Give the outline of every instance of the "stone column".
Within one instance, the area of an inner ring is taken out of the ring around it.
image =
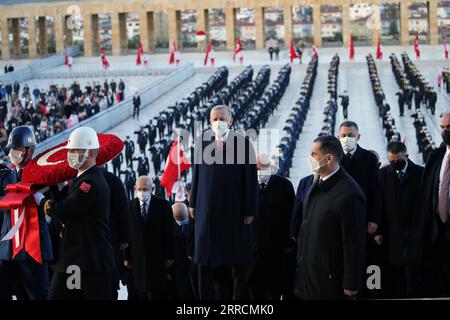
[[[84,56],[90,57],[93,56],[93,51],[92,44],[93,40],[92,19],[92,15],[90,14],[84,14],[83,17],[83,30],[84,52]]]
[[[119,18],[119,14],[117,13],[111,13],[110,15],[111,19],[111,23],[112,43],[112,52],[113,56],[117,56],[121,55],[121,40],[120,33]]]
[[[100,51],[100,45],[99,26],[99,18],[98,14],[94,14],[93,13],[91,22],[92,24],[92,50],[93,54],[98,54]]]
[[[197,31],[201,30],[205,32],[206,36],[206,37],[205,41],[199,42],[197,42],[197,47],[199,52],[202,52],[206,50],[206,46],[204,46],[208,43],[209,39],[209,16],[208,9],[204,9],[202,8],[196,10],[197,14]]]
[[[47,36],[46,23],[46,17],[42,17],[42,16],[38,18],[39,30],[39,41],[40,55],[46,55],[48,52]]]
[[[60,54],[63,50],[64,46],[64,35],[63,16],[55,16],[55,46],[56,54]]]
[[[10,59],[9,42],[9,36],[8,19],[5,15],[0,18],[0,23],[2,42],[2,60],[6,61]]]
[[[28,42],[29,54],[28,54],[30,59],[34,59],[37,57],[36,36],[36,23],[35,18],[34,16],[30,16],[29,18],[28,16]]]
[[[173,42],[177,42],[177,31],[178,30],[177,25],[177,18],[175,9],[171,8],[170,8],[167,13],[168,17],[168,28],[169,46],[169,50],[172,48]],[[177,43],[177,49],[180,45]]]
[[[350,34],[351,36],[350,23],[349,4],[345,1],[342,5],[342,25],[343,39],[343,43],[344,47],[348,47],[350,43]]]
[[[376,47],[378,43],[378,39],[381,34],[381,21],[380,12],[379,7],[380,9],[380,4],[375,2],[372,6],[373,17],[372,22],[372,45]]]
[[[119,13],[119,30],[120,30],[119,34],[120,38],[120,42],[121,54],[127,53],[128,49],[128,45],[127,26],[127,13]]]
[[[316,4],[312,6],[313,10],[313,34],[314,42],[316,46],[322,46],[321,26],[321,11],[320,4]]]
[[[21,53],[21,42],[20,33],[19,22],[19,18],[13,18],[12,20],[12,24],[13,44],[13,54],[14,58],[19,58]]]
[[[235,44],[235,28],[236,24],[235,9],[230,7],[225,8],[226,20],[226,24],[227,50],[234,50]]]
[[[64,31],[64,37],[65,45],[69,47],[73,46],[73,31],[68,27],[67,22],[70,16],[64,16],[64,27],[63,25]]]
[[[292,6],[288,5],[285,5],[284,8],[284,15],[283,15],[285,31],[285,47],[290,47],[290,43],[293,38],[293,34],[292,15]]]
[[[177,45],[177,49],[180,50],[183,48],[183,43],[182,30],[181,11],[177,10],[176,13],[176,33]]]
[[[142,43],[143,48],[144,52],[147,52],[151,51],[150,46],[150,33],[151,35],[152,31],[150,28],[150,13],[151,15],[154,13],[150,12],[141,12],[140,15],[140,40]],[[153,19],[151,19],[152,20],[151,22],[153,27]]]
[[[264,8],[262,7],[256,7],[255,10],[255,19],[256,39],[256,50],[260,50],[265,48],[265,35],[264,14]]]
[[[399,3],[400,9],[400,35],[401,45],[405,46],[409,45],[409,28],[408,24],[409,14],[409,1],[407,0],[403,0]]]
[[[430,45],[437,45],[439,41],[439,37],[441,36],[438,31],[438,27],[437,0],[433,0],[428,2],[428,11],[429,15],[428,19],[429,29],[429,41]]]

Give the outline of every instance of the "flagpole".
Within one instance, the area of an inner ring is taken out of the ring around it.
[[[179,140],[180,135],[180,131],[181,130],[177,129],[177,155],[178,159],[177,163],[178,167],[178,178],[179,180],[181,176],[180,169],[180,138]]]

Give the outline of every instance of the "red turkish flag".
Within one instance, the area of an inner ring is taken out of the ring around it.
[[[191,165],[187,158],[184,155],[183,151],[179,145],[179,141],[175,140],[172,145],[169,154],[163,176],[161,180],[161,184],[167,191],[169,197],[171,196],[172,190],[174,184],[181,174],[184,171],[191,167]]]
[[[208,44],[208,46],[205,54],[204,61],[204,65],[206,66],[208,62],[208,58],[211,51],[212,51],[212,46],[210,41]]]
[[[419,43],[418,33],[416,32],[414,44],[414,48],[416,56],[416,58],[420,58],[420,54]]]
[[[240,54],[241,54],[241,58],[239,59],[242,59],[242,51],[243,49],[242,44],[240,38],[238,38],[235,48],[234,52],[233,53],[233,61],[235,61],[237,55]]]
[[[378,39],[377,48],[376,57],[378,60],[382,60],[383,55],[381,41],[381,36],[379,35]]]
[[[354,61],[355,51],[353,39],[353,34],[351,34],[350,37],[350,41],[349,54],[350,60]]]
[[[102,63],[104,69],[108,69],[110,65],[109,64],[107,60],[105,55],[104,50],[102,47],[100,50],[100,55]]]
[[[298,59],[299,57],[296,51],[295,52],[294,42],[293,44],[293,39],[291,39],[290,44],[290,63],[292,64],[294,59]]]
[[[137,53],[136,65],[141,65],[141,57],[144,53],[142,42],[140,40],[139,45],[139,47]]]

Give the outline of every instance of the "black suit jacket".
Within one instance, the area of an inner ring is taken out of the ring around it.
[[[67,197],[60,201],[56,201],[45,199],[41,201],[40,206],[48,216],[56,218],[65,225],[61,242],[61,252],[57,261],[57,268],[59,272],[66,272],[68,266],[73,265],[79,266],[82,272],[111,272],[115,270],[115,266],[110,225],[110,191],[103,173],[98,167],[94,166],[73,180],[68,191]]]
[[[296,285],[297,295],[306,299],[334,299],[345,298],[343,290],[359,290],[362,283],[363,268],[365,259],[366,239],[367,228],[366,223],[366,202],[365,197],[361,189],[353,179],[342,168],[319,186],[314,182],[304,203],[303,219],[298,241],[298,269]]]
[[[165,261],[173,259],[174,222],[171,207],[169,202],[156,196],[152,195],[150,200],[148,212],[145,218],[141,217],[140,201],[136,198],[130,201],[131,216],[130,225],[131,243],[130,250],[131,256],[133,277],[136,290],[143,292],[158,290],[163,290],[166,286]]]
[[[439,228],[442,224],[442,223],[439,217],[438,208],[439,177],[442,164],[446,151],[446,146],[444,144],[439,148],[431,151],[425,166],[421,187],[422,202],[421,209],[420,225],[423,227],[421,231],[425,241],[425,246],[435,242],[438,237],[440,229],[446,233],[448,239],[450,239],[450,223],[446,223],[445,228]]]
[[[342,166],[358,184],[361,188],[365,195],[367,200],[367,218],[369,222],[374,222],[380,225],[381,213],[381,185],[379,173],[379,165],[376,156],[369,151],[358,146],[356,151],[352,157],[349,165],[342,164]]]
[[[120,251],[120,243],[130,243],[130,214],[129,201],[125,190],[124,185],[120,179],[112,173],[107,171],[104,171],[105,178],[110,189],[110,216],[112,239],[115,256],[119,268],[122,264],[122,255]]]
[[[409,160],[407,169],[405,175],[401,181],[394,168],[390,165],[381,169],[380,173],[382,184],[382,223],[377,233],[382,234],[384,238],[383,246],[389,263],[396,265],[405,266],[419,263],[420,259],[418,243],[422,242],[417,237],[417,233],[419,226],[419,213],[420,185],[423,173],[423,167],[417,165]]]

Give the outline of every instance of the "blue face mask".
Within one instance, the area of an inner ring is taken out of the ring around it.
[[[184,218],[186,219],[179,221],[177,220],[176,222],[179,226],[186,225],[189,223],[189,219],[188,218]]]

